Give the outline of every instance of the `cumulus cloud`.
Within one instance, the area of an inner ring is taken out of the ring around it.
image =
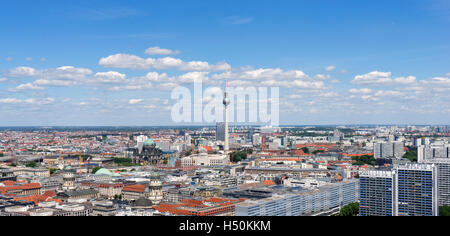
[[[412,76],[405,77],[391,78],[392,73],[390,72],[384,72],[374,71],[369,73],[355,76],[353,80],[352,79],[352,83],[358,84],[371,85],[388,85],[403,84],[403,85],[407,84],[411,84],[416,82],[416,77]]]
[[[184,62],[183,60],[171,57],[157,58],[142,58],[138,56],[126,54],[114,54],[100,59],[99,65],[106,67],[116,68],[131,69],[155,69],[159,70],[172,69],[176,69],[184,71],[222,71],[231,69],[231,66],[224,62],[220,62],[214,65],[212,65],[207,62],[198,61]]]
[[[44,90],[44,88],[33,84],[32,83],[28,83],[26,84],[22,84],[16,87],[17,88],[9,89],[9,91],[14,92],[28,90]]]
[[[150,47],[152,48],[148,48],[145,52],[145,54],[150,55],[169,55],[178,54],[181,52],[177,50],[164,49],[159,47]]]
[[[17,67],[9,71],[6,75],[8,77],[13,77],[17,78],[22,77],[28,77],[44,79],[84,79],[88,75],[94,73],[90,69],[82,68],[78,68],[71,66],[63,66],[61,67],[41,70],[37,70],[33,68],[29,67]]]
[[[432,78],[425,80],[422,81],[423,84],[436,85],[450,87],[450,78],[442,77],[435,77],[433,78]]]
[[[126,76],[127,75],[118,72],[112,71],[108,71],[110,72],[99,72],[94,75],[95,81],[93,82],[102,83],[121,83],[125,82]]]
[[[35,75],[36,74],[36,70],[33,68],[29,67],[25,67],[21,66],[23,67],[17,67],[9,71],[7,74],[8,77],[31,77]]]

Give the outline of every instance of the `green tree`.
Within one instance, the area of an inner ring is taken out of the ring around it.
[[[323,153],[326,151],[322,150],[316,150],[311,153],[315,155],[319,153]]]
[[[351,203],[343,207],[338,215],[339,216],[357,216],[359,213],[359,203]]]
[[[129,167],[131,166],[135,166],[138,164],[134,164],[132,159],[130,158],[114,158],[114,163],[118,165],[119,166],[125,166]]]
[[[94,167],[92,170],[92,174],[94,174],[99,170],[102,168],[100,167]]]
[[[404,155],[403,158],[408,159],[412,162],[417,162],[418,156],[417,149],[412,149],[408,150]]]
[[[50,175],[54,174],[57,170],[58,172],[58,169],[56,168],[50,168],[49,171],[50,171]]]
[[[440,206],[439,209],[439,215],[442,216],[450,216],[450,206]]]
[[[306,147],[304,147],[300,150],[304,150],[302,151],[306,154],[309,154],[310,152],[308,148]]]
[[[247,152],[243,151],[235,151],[229,154],[230,156],[230,161],[233,162],[239,162],[243,160],[247,159]]]
[[[26,163],[26,167],[36,168],[35,167],[37,166],[36,162],[32,161],[30,161],[27,165]]]
[[[374,166],[376,165],[376,161],[374,157],[375,156],[367,155],[363,155],[365,156],[356,157],[352,157],[352,160],[357,161],[352,164],[354,165],[365,165],[365,164]]]

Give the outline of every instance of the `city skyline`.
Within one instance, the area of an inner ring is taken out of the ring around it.
[[[331,1],[286,1],[290,4],[276,4],[272,1],[248,1],[244,3],[235,1],[208,3],[197,1],[171,3],[159,1],[125,3],[117,1],[78,1],[72,3],[19,1],[5,4],[0,16],[3,35],[0,46],[0,106],[4,114],[0,119],[1,126],[147,126],[216,125],[212,123],[176,124],[170,121],[171,106],[176,102],[170,98],[172,88],[179,86],[191,88],[194,79],[203,79],[204,88],[224,89],[226,77],[231,87],[248,86],[280,87],[280,125],[383,124],[401,124],[448,125],[450,89],[450,34],[448,30],[450,24],[449,3],[441,0],[425,1],[380,1],[365,3],[348,0],[344,4]],[[29,8],[17,7],[26,2]]]

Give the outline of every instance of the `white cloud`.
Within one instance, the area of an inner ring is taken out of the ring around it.
[[[44,105],[51,104],[55,102],[55,99],[50,97],[42,99],[36,99],[32,98],[26,99],[6,98],[0,99],[0,103],[7,104],[27,104]]]
[[[314,76],[314,78],[322,80],[325,80],[330,78],[330,75],[329,75],[318,74]]]
[[[32,83],[28,83],[26,84],[22,84],[16,87],[16,88],[10,89],[8,90],[14,92],[28,90],[44,90],[44,88],[33,84]]]
[[[394,96],[399,97],[404,95],[405,94],[399,91],[389,90],[387,91],[381,90],[377,92],[376,91],[375,96],[379,97],[392,96]]]
[[[332,71],[336,69],[336,66],[332,65],[329,66],[324,69],[327,71]]]
[[[355,76],[352,82],[353,83],[357,84],[374,85],[390,85],[401,84],[403,85],[408,84],[412,84],[416,82],[416,77],[412,76],[405,77],[391,78],[391,72],[384,72],[374,71],[369,73]]]
[[[36,85],[47,86],[64,87],[75,86],[77,82],[65,80],[51,80],[43,79],[39,79],[35,81],[32,83]]]
[[[332,97],[336,97],[340,95],[339,94],[335,92],[329,92],[325,93],[320,93],[319,96],[322,97],[328,98]]]
[[[8,80],[5,78],[0,78],[0,82],[6,82]]]
[[[186,71],[220,71],[227,70],[231,69],[230,65],[224,62],[220,62],[214,65],[211,65],[207,62],[197,61],[185,62],[180,59],[170,57],[158,58],[142,58],[134,55],[124,54],[114,54],[100,59],[99,65],[106,67],[118,68],[131,69],[155,69],[159,70],[170,69],[176,69]]]
[[[190,72],[183,75],[177,77],[177,81],[181,83],[193,83],[196,81],[202,80],[204,81],[208,80],[207,74],[208,76],[209,72]]]
[[[232,80],[234,81],[229,81],[228,84],[229,87],[242,87],[249,86],[253,85],[253,82],[252,81],[244,80]]]
[[[128,103],[128,104],[132,105],[141,103],[142,101],[143,103],[143,99],[130,99]]]
[[[372,92],[372,90],[368,88],[364,88],[360,89],[350,89],[349,92],[355,94],[368,94]]]
[[[407,76],[409,77],[400,77],[393,79],[393,82],[399,84],[411,84],[416,82],[416,77],[412,76]]]
[[[108,71],[110,72],[99,72],[94,75],[95,81],[95,82],[102,83],[121,83],[125,82],[126,76],[127,75],[118,72],[112,71]]]
[[[428,80],[423,80],[422,83],[427,84],[442,86],[449,86],[450,88],[450,78],[442,77],[433,77],[435,78],[426,79]]]
[[[384,72],[374,71],[367,74],[355,76],[353,81],[351,82],[358,84],[381,84],[386,83],[391,81],[391,79],[389,77],[391,76],[391,72]]]
[[[302,96],[298,94],[292,94],[294,95],[290,95],[289,98],[292,99],[298,99],[302,98]]]
[[[294,87],[303,88],[320,89],[324,87],[324,83],[320,81],[318,82],[312,82],[297,80],[293,81],[293,83]]]
[[[8,62],[13,60],[13,58],[9,57],[5,59],[7,60],[5,61],[9,61]]]
[[[170,79],[166,73],[164,73],[160,74],[156,72],[149,72],[145,77],[147,80],[155,82],[165,82],[171,79],[171,77]]]
[[[29,62],[33,61],[34,60],[30,57],[28,57],[24,59]]]
[[[152,55],[167,55],[178,54],[181,52],[177,50],[176,51],[168,49],[164,49],[159,47],[150,47],[152,48],[148,48],[145,52],[145,54]]]
[[[132,85],[120,86],[116,86],[109,89],[111,91],[115,91],[132,90],[140,90],[151,89],[153,88],[153,84],[151,83],[147,83],[145,84]]]
[[[29,67],[25,67],[21,66],[23,67],[17,67],[9,71],[7,74],[8,77],[30,77],[35,76],[36,72],[37,71],[33,68]]]

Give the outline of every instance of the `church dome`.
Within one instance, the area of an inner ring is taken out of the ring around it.
[[[155,144],[154,140],[150,138],[148,139],[144,142],[144,146],[154,146]]]
[[[97,175],[106,175],[113,176],[113,173],[110,171],[104,168],[103,168],[99,170],[94,174]]]

